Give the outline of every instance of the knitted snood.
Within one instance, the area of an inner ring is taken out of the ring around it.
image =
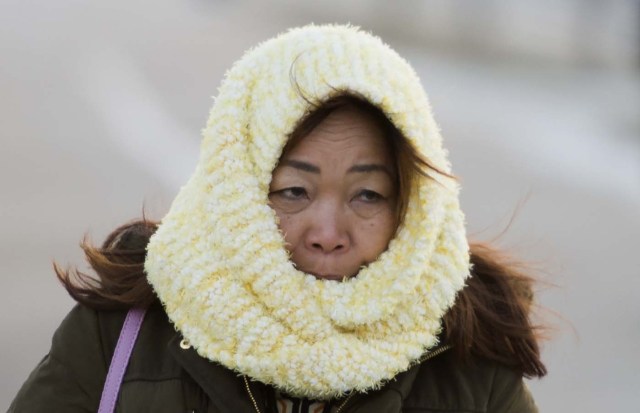
[[[323,281],[297,270],[290,260],[273,211],[268,205],[268,191],[272,173],[290,133],[310,108],[300,91],[321,101],[346,91],[356,92],[381,109],[415,149],[440,170],[451,171],[422,84],[409,64],[376,37],[349,26],[308,26],[290,31],[264,43],[249,52],[233,66],[224,79],[204,131],[200,158],[193,176],[180,191],[149,245],[145,268],[150,281],[175,326],[201,356],[295,396],[324,399],[374,388],[403,371],[435,345],[444,312],[451,307],[469,272],[468,245],[455,182],[436,173],[430,178],[419,176],[411,192],[405,219],[387,250],[354,277],[344,282]]]

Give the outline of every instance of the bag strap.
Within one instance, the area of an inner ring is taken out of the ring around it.
[[[135,308],[131,308],[127,314],[112,358],[101,397],[98,413],[113,413],[121,385],[130,357],[147,309]]]

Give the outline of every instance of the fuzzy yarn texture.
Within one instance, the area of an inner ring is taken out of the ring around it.
[[[201,356],[297,397],[328,399],[353,391],[368,391],[406,370],[436,344],[443,314],[451,307],[469,272],[469,255],[463,215],[459,207],[457,183],[434,172],[432,179],[419,177],[411,193],[405,219],[387,250],[355,276],[343,282],[323,281],[297,270],[290,260],[274,212],[268,205],[269,183],[287,138],[310,108],[300,91],[321,101],[345,91],[355,92],[382,109],[415,149],[439,169],[450,172],[450,166],[421,81],[407,62],[376,37],[350,25],[308,26],[290,30],[249,50],[226,74],[204,130],[200,156],[195,172],[180,191],[149,244],[145,267],[148,278],[175,326]]]

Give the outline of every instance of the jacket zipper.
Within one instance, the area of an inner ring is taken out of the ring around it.
[[[346,399],[342,402],[338,408],[337,408],[335,413],[340,413],[342,410],[347,404],[352,397],[354,393],[352,390],[348,395]]]
[[[417,364],[420,364],[437,356],[452,348],[452,345],[445,345],[438,348],[432,352],[428,353],[423,357],[419,360]],[[348,403],[351,399],[354,394],[353,390],[341,404],[338,408],[335,413],[340,413],[343,409]]]
[[[256,413],[261,413],[256,401],[251,391],[250,387],[249,382],[246,376],[243,376],[244,381],[246,389],[251,400],[255,409]]]
[[[450,345],[445,345],[443,346],[438,348],[432,352],[428,353],[420,359],[418,363],[416,364],[420,364],[443,353],[444,352],[449,350],[454,346]]]
[[[445,345],[438,348],[432,352],[428,353],[423,357],[419,361],[417,364],[420,364],[435,357],[452,348],[452,345]],[[249,382],[246,376],[243,376],[244,381],[247,392],[252,402],[255,409],[256,413],[261,413],[249,385]],[[335,413],[340,413],[347,404],[351,399],[355,392],[351,391],[346,398],[340,405],[337,409]]]

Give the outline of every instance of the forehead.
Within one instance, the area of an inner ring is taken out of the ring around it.
[[[300,156],[309,157],[346,154],[375,159],[384,162],[391,161],[392,153],[390,142],[382,123],[372,115],[356,108],[344,107],[333,111],[305,136],[299,139],[283,154],[283,158],[288,158]]]

